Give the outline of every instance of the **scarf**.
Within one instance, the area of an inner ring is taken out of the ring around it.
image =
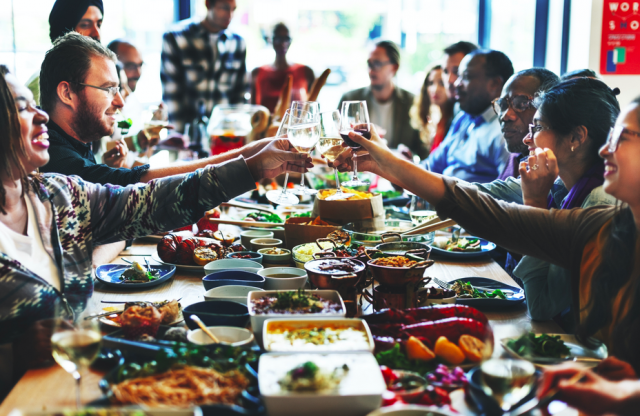
[[[561,204],[560,209],[569,209],[581,207],[587,196],[597,187],[602,185],[604,181],[604,161],[599,161],[585,173],[571,189]],[[558,208],[551,194],[548,199],[548,208]]]

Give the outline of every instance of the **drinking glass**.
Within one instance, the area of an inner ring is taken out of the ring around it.
[[[319,103],[315,101],[292,101],[291,108],[294,115],[298,115],[302,111],[307,112],[313,117],[319,116]],[[293,192],[298,195],[313,195],[317,193],[317,191],[309,188],[305,185],[305,175],[304,172],[301,176],[301,180],[300,185],[296,186]],[[310,151],[313,151],[313,147]]]
[[[81,372],[87,368],[96,358],[100,350],[102,337],[97,319],[89,316],[86,312],[74,315],[65,301],[60,301],[56,305],[55,321],[51,340],[53,358],[62,368],[73,376],[76,381],[76,407],[81,408]]]
[[[535,368],[531,362],[523,360],[503,359],[490,359],[482,364],[480,368],[482,377],[483,387],[486,394],[494,398],[504,412],[508,412],[515,405],[527,396],[533,387]]]
[[[355,187],[367,185],[370,183],[359,179],[357,175],[357,154],[354,152],[362,147],[349,139],[349,133],[352,132],[358,133],[367,139],[371,139],[371,127],[366,101],[343,101],[341,111],[341,119],[340,134],[346,144],[354,150],[353,154],[354,174],[351,180],[343,183],[344,186]]]
[[[339,132],[340,124],[340,114],[338,110],[320,113],[320,139],[317,145],[317,150],[330,162],[334,162],[337,157],[345,150],[342,146],[343,140],[340,136]],[[355,194],[345,193],[341,189],[338,170],[334,166],[336,182],[336,186],[337,190],[335,194],[327,198],[327,200],[334,200],[347,199]]]
[[[158,105],[150,105],[142,112],[143,126],[143,132],[147,140],[146,146],[140,146],[146,149],[146,159],[150,158],[153,153],[153,149],[161,139],[165,139],[167,135],[167,130],[168,122],[161,119],[156,119],[159,111],[161,111]]]
[[[289,173],[286,172],[283,189],[282,191],[274,190],[268,191],[265,195],[268,200],[279,205],[294,205],[300,202],[298,197],[293,194],[287,189]],[[278,138],[287,138],[288,136],[289,125],[292,111],[287,109],[283,117],[275,137]],[[297,112],[301,116],[306,113]],[[309,117],[308,113],[305,114]]]
[[[437,215],[434,207],[425,200],[413,194],[411,201],[409,212],[413,226],[417,226],[430,220],[436,217]]]
[[[320,138],[320,130],[319,115],[314,115],[305,111],[292,111],[289,125],[288,138],[293,147],[299,152],[303,154],[308,155],[312,152]],[[313,195],[318,192],[314,189],[310,189],[304,186],[304,176],[299,187],[297,187],[291,192],[297,195]]]

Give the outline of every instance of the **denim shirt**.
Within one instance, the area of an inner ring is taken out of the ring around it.
[[[523,256],[514,271],[514,275],[523,281],[529,313],[533,320],[549,320],[566,309],[571,305],[571,279],[569,270],[549,263],[531,256]],[[479,190],[488,194],[498,199],[523,205],[522,191],[520,178],[509,178],[505,181],[497,180],[487,184],[481,184],[475,183]],[[602,186],[593,189],[580,208],[586,208],[599,205],[613,205],[617,202],[615,198],[605,193]],[[558,178],[550,191],[557,205],[561,205],[568,192],[560,178]]]

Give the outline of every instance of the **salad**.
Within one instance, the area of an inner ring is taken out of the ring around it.
[[[272,223],[283,223],[282,218],[276,214],[265,212],[252,212],[248,214],[242,219],[245,221],[265,222]]]
[[[283,379],[279,381],[281,388],[286,391],[305,392],[310,392],[324,390],[331,390],[336,388],[344,377],[349,371],[349,367],[345,364],[334,369],[330,372],[323,372],[314,362],[308,361],[289,371]]]
[[[156,280],[160,278],[160,274],[159,270],[150,269],[152,268],[147,269],[138,262],[134,261],[131,267],[127,269],[120,275],[119,279],[125,283],[144,283]]]
[[[477,289],[472,286],[470,282],[459,282],[454,283],[451,289],[454,290],[459,298],[492,298],[507,299],[507,297],[502,290],[498,289],[491,292]]]
[[[464,252],[472,252],[481,251],[481,240],[477,238],[460,238],[455,242],[445,237],[436,237],[433,244],[434,246],[443,250],[449,251]]]
[[[525,357],[530,356],[556,358],[567,358],[570,354],[570,350],[561,339],[560,336],[553,336],[545,334],[536,335],[536,334],[530,332],[521,336],[520,338],[510,340],[506,343],[508,347],[519,355]]]

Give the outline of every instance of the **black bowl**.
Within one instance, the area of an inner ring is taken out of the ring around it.
[[[479,366],[470,370],[467,374],[468,384],[464,394],[467,394],[480,412],[487,416],[499,416],[505,413],[494,399],[486,394],[483,389],[483,386],[480,367]],[[541,374],[541,371],[536,371],[534,375],[534,387],[528,395],[511,408],[514,409],[531,400],[536,395],[536,387],[537,381]]]
[[[265,278],[256,273],[239,270],[222,270],[206,275],[202,280],[206,291],[217,287],[224,286],[233,285],[250,286],[260,288],[264,288],[265,282]]]
[[[188,327],[193,330],[200,327],[189,317],[193,314],[199,317],[202,322],[207,326],[232,326],[244,328],[249,320],[249,315],[247,306],[240,303],[229,301],[205,301],[192,304],[183,309],[183,316]]]

